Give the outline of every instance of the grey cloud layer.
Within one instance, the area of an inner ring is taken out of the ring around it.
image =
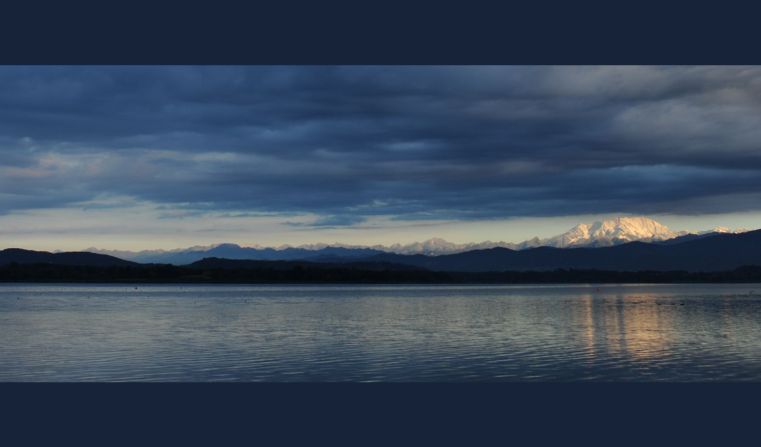
[[[661,212],[706,213],[760,209],[761,183],[761,69],[740,67],[1,67],[0,76],[0,211],[58,206],[89,200],[101,194],[119,195],[197,210],[229,210],[286,213],[310,212],[323,216],[316,225],[354,224],[369,216],[463,219],[620,212],[647,213]]]

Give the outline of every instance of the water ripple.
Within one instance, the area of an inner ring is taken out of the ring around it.
[[[746,293],[759,285],[647,285],[593,286],[158,286],[80,285],[0,285],[0,381],[537,381],[761,381],[761,298]]]

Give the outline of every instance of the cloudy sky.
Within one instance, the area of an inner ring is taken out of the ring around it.
[[[704,229],[716,226],[759,228],[761,224],[761,67],[391,67],[174,67],[5,67],[0,67],[0,245],[42,249],[125,248],[170,248],[222,242],[269,245],[326,242],[365,244],[408,242],[439,236],[457,242],[492,240],[514,241],[557,234],[579,222],[619,215],[649,215],[676,229]]]

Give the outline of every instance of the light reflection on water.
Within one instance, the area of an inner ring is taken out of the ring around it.
[[[0,285],[0,381],[552,381],[761,381],[761,285],[417,286],[378,286],[10,285]]]

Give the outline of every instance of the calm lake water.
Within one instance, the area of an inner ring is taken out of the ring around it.
[[[37,285],[0,284],[0,381],[761,381],[761,285],[636,285],[484,286],[286,286],[186,285]]]

